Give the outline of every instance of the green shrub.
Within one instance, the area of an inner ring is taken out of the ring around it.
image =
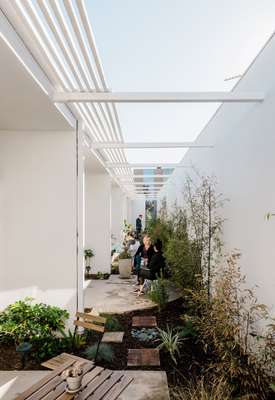
[[[75,334],[69,329],[67,334],[64,330],[62,333],[62,334],[64,338],[64,343],[67,348],[71,350],[70,351],[76,350],[80,350],[81,348],[85,346],[86,342],[86,338],[84,335],[80,335],[77,331]]]
[[[166,260],[171,270],[172,274],[172,278],[179,288],[183,289],[190,288],[194,288],[194,287],[198,281],[197,276],[201,273],[200,266],[200,262],[199,253],[196,257],[196,250],[194,245],[189,242],[188,238],[184,239],[171,238],[168,242],[167,247],[165,254]]]
[[[121,326],[121,325],[117,317],[114,316],[109,314],[102,314],[100,315],[106,318],[105,328],[106,330],[111,332],[112,331],[119,331],[122,329]]]
[[[167,243],[173,232],[172,220],[166,220],[159,218],[158,219],[149,221],[149,227],[148,225],[147,231],[152,241],[153,242],[157,240],[158,239],[162,241],[164,252],[166,249]]]
[[[64,344],[61,339],[55,335],[65,329],[65,322],[69,315],[67,311],[54,306],[45,305],[41,303],[37,304],[33,303],[31,298],[26,298],[25,300],[16,302],[8,306],[5,310],[0,313],[0,342],[4,342],[8,341],[17,345],[23,342],[28,342],[32,344],[32,354],[39,358],[50,356],[64,346]]]
[[[112,348],[110,345],[105,343],[101,343],[98,350],[97,359],[100,363],[100,361],[111,363],[114,357],[114,353]],[[86,357],[91,360],[94,360],[95,358],[98,344],[96,343],[87,348],[85,352]]]
[[[169,300],[168,287],[168,281],[162,278],[158,278],[157,280],[153,281],[152,282],[151,289],[148,294],[149,298],[158,305],[159,309],[162,310],[167,304]]]

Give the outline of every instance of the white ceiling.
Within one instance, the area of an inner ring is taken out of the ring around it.
[[[0,91],[1,95],[0,118],[0,130],[70,130],[72,129],[64,117],[56,108],[46,94],[42,90],[4,41],[0,38]]]

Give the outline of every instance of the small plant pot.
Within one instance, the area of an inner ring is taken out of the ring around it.
[[[66,378],[67,386],[67,390],[71,392],[76,392],[81,389],[82,380],[83,376],[83,373],[82,375],[74,377],[68,377]]]
[[[131,274],[132,266],[131,259],[119,259],[119,270],[120,278],[125,279],[130,278]]]

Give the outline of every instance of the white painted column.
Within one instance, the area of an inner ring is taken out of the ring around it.
[[[83,134],[82,130],[77,128],[76,131],[76,163],[77,167],[76,172],[77,208],[76,212],[77,214],[77,231],[76,229],[77,243],[76,265],[77,271],[77,310],[81,312],[85,311],[84,310],[84,275],[85,271],[84,258],[84,230],[85,226],[84,215],[84,177],[85,179],[84,170],[84,160],[83,143]]]
[[[122,191],[121,188],[115,185],[112,185],[111,204],[111,231],[113,238],[113,243],[116,244],[121,244],[122,241],[123,223],[125,216],[125,196]]]
[[[110,273],[111,257],[111,177],[106,173],[92,173],[86,169],[85,174],[85,248],[90,248],[94,251],[95,255],[92,259],[92,273],[103,272]]]

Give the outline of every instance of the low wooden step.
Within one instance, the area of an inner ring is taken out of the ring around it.
[[[156,318],[155,316],[134,316],[132,319],[132,326],[135,327],[157,327],[157,323]]]
[[[159,349],[149,349],[143,348],[145,349],[129,349],[128,352],[128,359],[127,366],[130,367],[151,366],[160,366],[160,364]]]
[[[112,332],[105,332],[102,339],[102,343],[121,343],[123,342],[124,332],[122,331],[117,331]]]
[[[83,361],[83,358],[77,357],[77,356],[66,353],[61,353],[61,354],[46,361],[41,364],[44,367],[49,369],[54,370],[64,364],[73,359],[73,360],[78,361]]]

